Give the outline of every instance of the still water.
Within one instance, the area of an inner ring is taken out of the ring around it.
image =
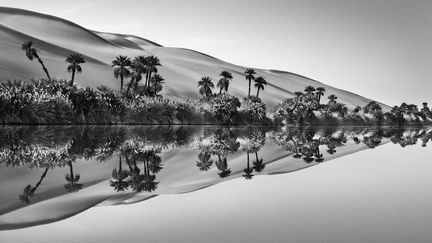
[[[0,242],[432,242],[432,169],[432,128],[379,129],[368,127],[312,127],[299,129],[289,128],[193,126],[163,127],[125,126],[94,126],[78,127],[51,126],[47,127],[0,127]]]

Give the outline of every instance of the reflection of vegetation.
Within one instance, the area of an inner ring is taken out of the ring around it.
[[[227,127],[207,127],[203,129],[198,127],[94,127],[83,127],[10,127],[0,128],[0,163],[6,166],[13,166],[35,168],[45,168],[44,172],[34,187],[30,184],[25,187],[19,197],[24,203],[29,203],[46,176],[49,169],[68,166],[69,172],[65,177],[67,183],[63,186],[67,192],[78,192],[83,186],[82,178],[74,170],[74,164],[79,160],[87,160],[93,158],[100,162],[104,162],[118,156],[118,164],[112,172],[112,177],[109,183],[115,191],[154,192],[158,186],[157,175],[163,170],[161,152],[180,147],[188,149],[198,148],[199,152],[195,164],[201,171],[210,171],[214,163],[217,175],[222,178],[243,173],[244,179],[252,179],[255,174],[265,171],[266,163],[260,156],[260,151],[266,141],[266,132],[270,128],[254,127],[231,128]],[[312,127],[303,127],[299,129],[286,128],[275,130],[267,134],[270,139],[283,149],[290,152],[293,158],[300,162],[309,164],[322,162],[341,153],[343,147],[349,145],[362,145],[371,148],[375,148],[384,142],[390,141],[403,147],[416,144],[420,141],[421,146],[426,147],[432,138],[432,130],[424,128],[420,129],[408,128],[404,129],[394,128],[379,129],[368,127],[343,128],[339,129],[335,127],[324,128]],[[246,158],[246,164],[241,171],[237,171],[238,167],[230,164],[232,160],[241,152]]]
[[[247,156],[247,167],[243,170],[245,174],[243,174],[243,177],[248,180],[252,179],[253,177],[253,170],[254,169],[250,168],[250,161],[249,161],[250,159],[249,152],[246,152]]]
[[[208,171],[213,163],[213,159],[212,161],[211,156],[209,153],[203,152],[198,154],[198,161],[196,163],[197,167],[202,171]]]
[[[211,136],[201,139],[198,147],[202,154],[213,155],[217,156],[215,164],[219,171],[219,176],[222,178],[228,177],[231,173],[231,169],[229,168],[226,156],[237,151],[240,145],[240,144],[237,140],[237,134],[233,130],[227,129],[217,129]],[[210,156],[208,159],[210,160]]]

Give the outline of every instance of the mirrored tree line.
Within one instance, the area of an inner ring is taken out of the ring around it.
[[[65,173],[64,190],[74,194],[85,187],[75,163],[79,160],[88,160],[93,158],[102,164],[109,160],[117,160],[115,168],[113,168],[109,184],[115,191],[120,192],[129,190],[133,192],[154,192],[159,184],[157,176],[163,168],[162,153],[181,148],[197,150],[196,160],[192,163],[203,173],[217,173],[220,178],[230,177],[232,173],[230,158],[244,158],[244,167],[241,173],[244,179],[251,180],[255,175],[266,172],[266,160],[260,156],[260,151],[266,143],[270,143],[289,153],[289,157],[307,164],[320,163],[331,158],[348,145],[362,145],[372,149],[382,144],[384,139],[402,147],[418,144],[424,147],[432,140],[432,130],[424,128],[384,129],[357,127],[353,128],[319,127],[288,128],[238,127],[141,127],[127,127],[123,126],[107,127],[54,127],[46,128],[29,127],[0,129],[0,164],[15,167],[42,168],[40,176],[31,184],[25,185],[18,199],[28,204],[54,168],[64,168]]]

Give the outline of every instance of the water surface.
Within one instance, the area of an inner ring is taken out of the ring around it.
[[[354,128],[319,127],[298,129],[258,127],[225,127],[203,126],[153,127],[135,126],[59,127],[4,127],[0,129],[0,236],[0,242],[92,242],[96,241],[115,242],[167,242],[261,242],[265,241],[336,242],[428,242],[432,237],[432,183],[429,175],[431,170],[430,159],[432,154],[429,145],[432,135],[432,130],[428,128],[382,129],[358,127]]]

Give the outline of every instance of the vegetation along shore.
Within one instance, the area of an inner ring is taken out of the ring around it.
[[[287,98],[270,110],[260,98],[260,92],[265,92],[267,81],[264,77],[256,75],[255,69],[245,69],[244,74],[245,80],[233,80],[232,73],[223,69],[218,77],[203,76],[197,83],[197,91],[201,95],[201,99],[191,99],[187,97],[171,97],[160,94],[168,81],[158,73],[158,68],[163,67],[157,56],[139,56],[132,58],[120,55],[112,61],[113,75],[120,81],[120,91],[114,90],[106,86],[99,86],[95,89],[78,87],[74,82],[78,74],[85,71],[85,57],[78,53],[72,53],[66,57],[65,71],[71,72],[71,81],[53,79],[32,41],[27,41],[22,44],[22,49],[28,60],[38,60],[47,78],[18,81],[5,81],[0,83],[0,124],[7,124],[267,124],[282,125],[385,125],[389,126],[422,125],[432,124],[432,112],[425,101],[420,108],[416,105],[403,103],[399,106],[395,106],[386,112],[379,103],[372,101],[363,107],[358,106],[351,110],[333,94],[327,94],[324,87],[307,86],[304,90],[295,92],[293,96]],[[240,98],[229,93],[230,82],[248,82],[247,96]],[[322,97],[327,97],[328,102],[323,102]]]

